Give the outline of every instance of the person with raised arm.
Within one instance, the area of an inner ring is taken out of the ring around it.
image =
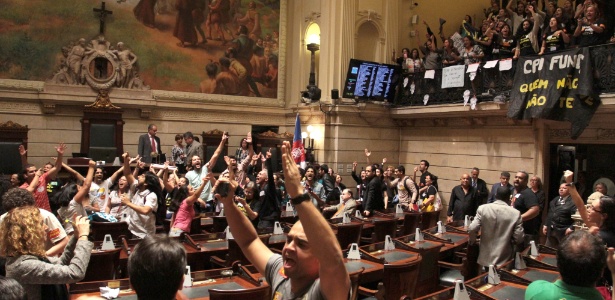
[[[63,154],[67,147],[64,143],[60,143],[59,145],[55,147],[57,153],[57,157],[55,165],[47,172],[41,175],[38,179],[38,186],[35,188],[33,193],[36,201],[36,206],[44,209],[51,212],[51,209],[47,192],[47,182],[55,178],[58,172],[62,168]],[[31,164],[25,164],[23,170],[23,176],[25,181],[20,187],[25,189],[29,187],[33,180],[36,175],[37,168]]]
[[[299,221],[293,226],[288,234],[286,243],[282,251],[282,256],[273,253],[258,237],[250,222],[233,203],[234,193],[237,184],[234,180],[230,182],[229,193],[224,197],[217,191],[223,191],[222,185],[229,184],[228,179],[222,179],[215,184],[216,197],[225,204],[225,213],[233,236],[250,262],[255,266],[259,273],[264,274],[268,283],[272,288],[272,299],[296,299],[305,297],[307,299],[347,299],[350,291],[349,277],[344,264],[342,251],[330,226],[315,206],[311,204],[310,198],[300,183],[301,175],[292,157],[290,143],[285,141],[282,147],[282,162],[287,191],[299,217]]]

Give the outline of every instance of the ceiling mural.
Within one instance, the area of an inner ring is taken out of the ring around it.
[[[276,98],[278,94],[278,75],[280,12],[280,0],[118,0],[102,2],[91,0],[67,0],[52,2],[41,0],[0,0],[0,69],[0,78],[43,81],[71,85],[94,84],[99,81],[117,88],[149,89],[268,98]]]

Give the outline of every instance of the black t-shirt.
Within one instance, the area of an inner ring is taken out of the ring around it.
[[[546,45],[545,52],[546,53],[557,51],[565,49],[565,43],[561,34],[555,36],[555,32],[549,31],[543,35],[543,39]],[[562,34],[565,34],[564,31]]]
[[[606,27],[605,23],[603,19],[599,19],[593,23],[594,27],[597,26],[601,27],[605,29],[602,33],[595,32],[593,28],[589,25],[583,25],[581,29],[581,34],[579,38],[579,47],[585,47],[589,46],[598,45],[605,43],[608,37],[606,34]]]
[[[513,56],[513,52],[517,45],[517,41],[512,37],[505,38],[500,35],[498,35],[497,42],[495,47],[493,51],[494,55],[495,56],[499,57],[501,59],[512,58]]]
[[[522,214],[528,211],[531,207],[540,205],[539,204],[536,196],[531,189],[527,188],[522,191],[514,195],[512,200],[513,206],[516,209]],[[523,222],[524,232],[526,234],[538,234],[541,220],[540,215],[538,215],[532,219]]]
[[[522,35],[519,39],[520,53],[521,56],[532,55],[536,54],[535,50],[534,49],[530,40],[530,35],[532,33],[528,33],[530,34]]]

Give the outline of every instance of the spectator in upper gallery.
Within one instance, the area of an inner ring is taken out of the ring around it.
[[[512,33],[511,26],[507,24],[504,24],[501,29],[499,34],[495,37],[494,54],[494,58],[504,59],[508,59],[513,58],[517,44],[517,40]]]
[[[515,1],[509,1],[506,7],[506,11],[507,11],[509,16],[511,16],[512,20],[512,28],[515,30],[519,27],[526,18],[526,10],[525,3],[522,1],[516,1],[516,8],[517,9],[513,10],[513,6]]]
[[[419,48],[424,55],[424,68],[427,70],[433,70],[441,68],[441,50],[438,50],[434,34],[427,34],[427,40],[424,45],[421,42],[420,36],[421,35],[417,34],[417,39],[419,46]]]
[[[552,17],[549,22],[548,28],[544,32],[542,38],[542,46],[539,55],[543,54],[562,50],[566,48],[566,44],[570,43],[570,37],[562,26],[555,17]]]
[[[517,49],[514,57],[512,57],[516,59],[520,56],[535,55],[539,52],[539,34],[540,26],[543,21],[543,17],[538,13],[534,9],[534,5],[528,5],[528,10],[531,17],[533,21],[528,20],[524,20],[521,25],[517,32],[517,36],[518,40]]]
[[[484,54],[483,49],[476,45],[474,40],[471,36],[467,36],[463,38],[463,47],[460,54],[462,59],[464,59],[465,65],[468,65],[482,62],[483,56],[484,58]]]
[[[461,61],[463,59],[461,59],[459,51],[455,48],[453,40],[449,38],[444,40],[444,45],[442,49],[442,63],[443,67],[446,67],[454,65],[458,65]]]
[[[578,20],[577,28],[574,32],[574,36],[579,38],[579,46],[584,47],[603,44],[607,41],[608,37],[606,33],[606,25],[604,20],[598,17],[597,7],[591,5],[586,8],[584,17],[579,19]]]

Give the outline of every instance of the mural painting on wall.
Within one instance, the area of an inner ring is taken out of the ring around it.
[[[114,82],[115,87],[145,89],[153,89],[256,97],[277,98],[277,85],[280,8],[280,0],[115,0],[106,2],[106,9],[112,12],[105,17],[104,34],[99,34],[99,13],[93,12],[93,8],[100,7],[101,2],[94,0],[66,0],[50,3],[44,0],[0,0],[3,9],[0,13],[0,78],[27,80],[45,80],[63,84],[86,84],[87,74],[94,79],[117,73],[117,78]]]

